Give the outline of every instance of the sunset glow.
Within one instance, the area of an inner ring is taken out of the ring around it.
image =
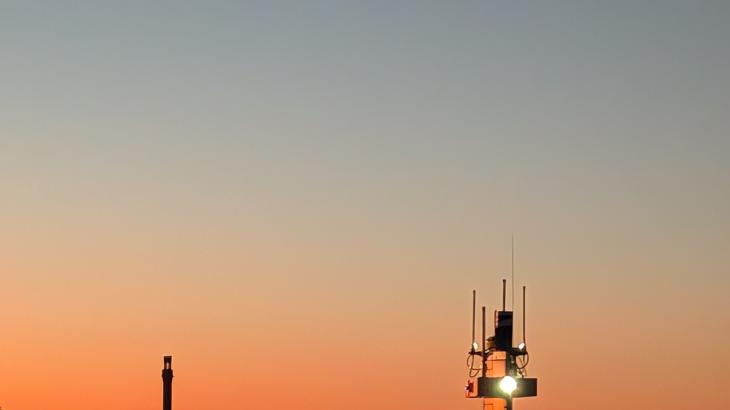
[[[730,409],[730,209],[730,2],[619,1],[596,4],[565,2],[318,2],[9,2],[0,6],[1,81],[0,140],[0,405],[3,410],[159,410],[162,356],[174,355],[174,409],[323,410],[481,410],[480,401],[464,399],[467,354],[471,347],[472,288],[490,313],[501,307],[501,281],[511,270],[511,239],[514,235],[517,300],[506,300],[521,320],[520,286],[528,285],[528,340],[516,325],[514,346],[525,340],[531,356],[528,377],[540,377],[539,397],[520,399],[516,410],[614,410],[620,401],[635,409]]]

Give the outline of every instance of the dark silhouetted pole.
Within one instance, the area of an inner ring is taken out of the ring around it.
[[[172,389],[173,371],[171,365],[172,360],[172,356],[164,356],[164,366],[162,371],[163,387],[163,410],[172,410]]]
[[[481,348],[482,356],[482,377],[487,377],[487,359],[486,338],[487,340],[486,333],[486,307],[482,305],[482,350]]]
[[[526,286],[523,286],[523,336],[523,340],[522,340],[526,347]]]
[[[473,305],[472,314],[473,312],[472,319],[472,343],[471,350],[473,353],[476,349],[473,346],[476,341],[475,337],[476,315],[476,290],[473,290]]]
[[[503,307],[502,311],[506,311],[506,279],[503,279]]]

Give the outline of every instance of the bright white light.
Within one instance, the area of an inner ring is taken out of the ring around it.
[[[472,350],[475,351],[479,350],[478,349],[478,343],[474,342],[472,346]]]
[[[519,344],[518,347],[519,350],[524,350],[526,345],[525,344],[524,342],[523,342]]]
[[[516,381],[513,377],[509,376],[505,376],[500,382],[499,385],[500,389],[504,392],[511,395],[514,390],[516,390],[517,386],[517,382]]]

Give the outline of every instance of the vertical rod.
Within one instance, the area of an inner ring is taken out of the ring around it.
[[[514,289],[515,283],[514,262],[514,234],[512,237],[511,265],[511,307],[512,311],[514,311],[514,304],[515,298]]]
[[[487,367],[486,362],[487,356],[486,351],[487,353],[486,346],[486,307],[482,305],[482,346],[481,350],[482,354],[482,377],[486,377]]]
[[[522,320],[523,328],[523,342],[526,346],[526,286],[523,286],[523,322]]]
[[[476,315],[476,290],[473,290],[473,298],[472,319],[472,344],[470,348],[473,352],[474,348],[474,344],[476,340],[475,337]]]
[[[507,280],[505,279],[503,279],[503,306],[502,311],[506,311],[506,284]]]

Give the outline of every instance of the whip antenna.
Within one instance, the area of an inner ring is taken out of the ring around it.
[[[526,346],[526,286],[523,286],[523,322],[523,342]]]
[[[503,279],[503,306],[502,312],[506,311],[506,279]]]
[[[476,315],[476,290],[473,290],[473,298],[472,319],[472,343],[471,347],[472,351],[476,350],[474,347],[476,341],[475,337]]]
[[[511,249],[511,302],[512,306],[511,310],[514,311],[514,286],[515,282],[514,267],[514,235],[512,236]]]
[[[487,373],[487,365],[486,342],[487,338],[486,333],[486,307],[482,305],[482,346],[481,350],[482,356],[481,355],[482,361],[482,377],[486,377]]]

